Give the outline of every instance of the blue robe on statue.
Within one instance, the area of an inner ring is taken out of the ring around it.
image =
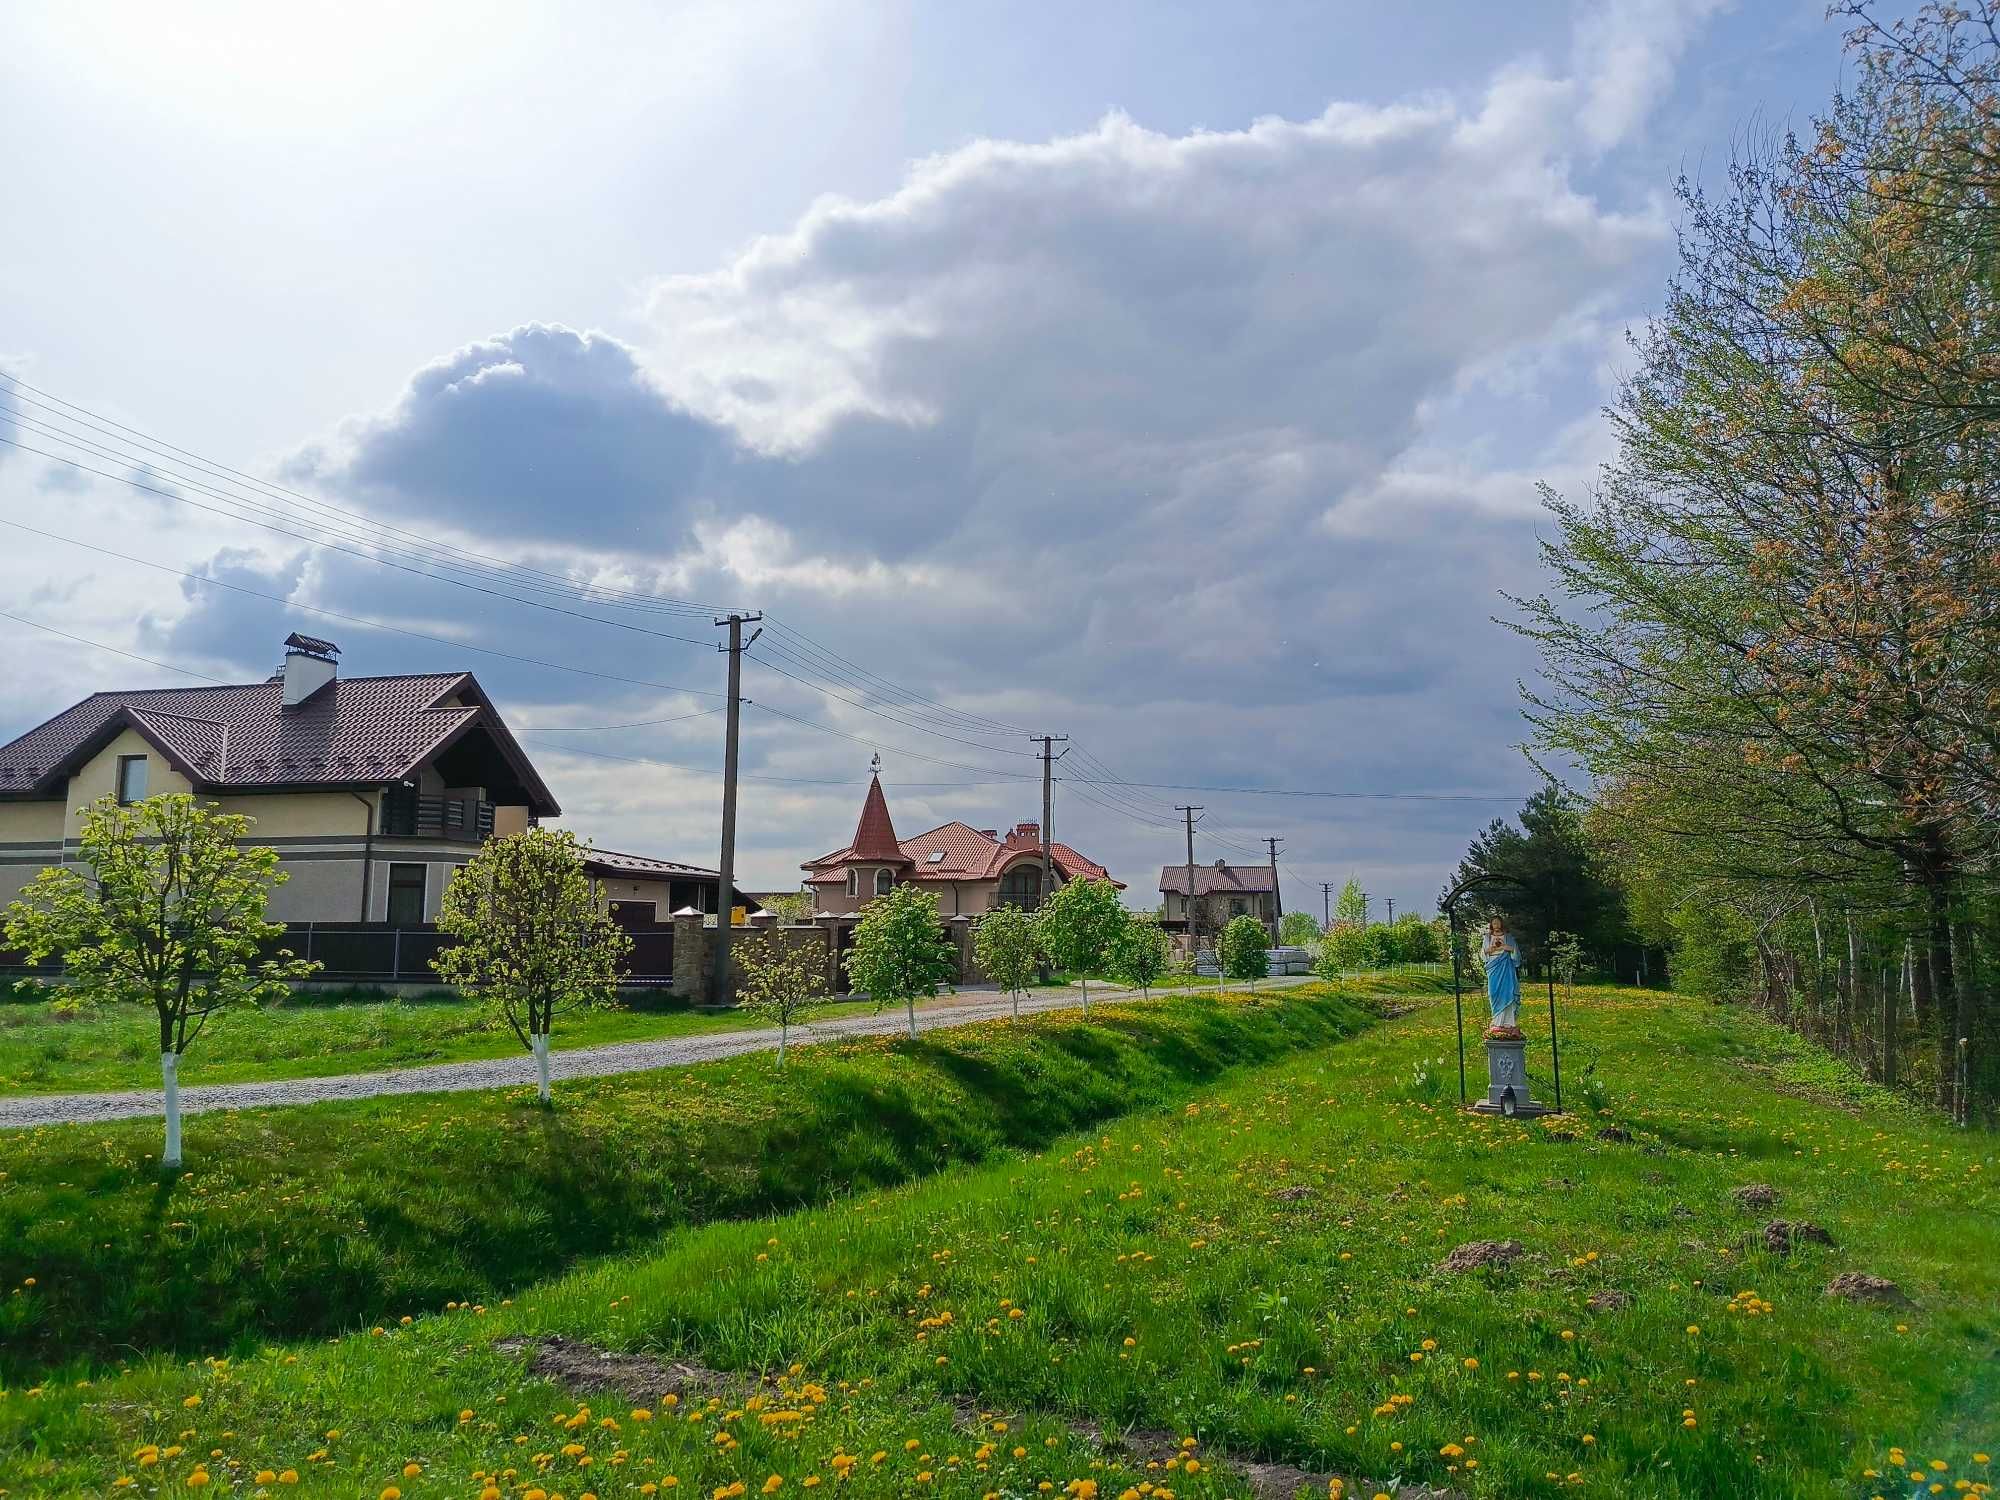
[[[1489,939],[1482,947],[1482,960],[1485,967],[1492,1027],[1518,1029],[1519,985],[1518,975],[1520,956],[1518,946],[1511,934],[1501,936],[1497,943]]]

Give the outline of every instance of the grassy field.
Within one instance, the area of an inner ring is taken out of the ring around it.
[[[407,999],[342,999],[303,995],[278,1006],[220,1012],[186,1055],[180,1074],[183,1086],[266,1081],[525,1055],[517,1038],[484,1006],[448,991]],[[86,1016],[66,1020],[47,1002],[0,1003],[0,1093],[48,1093],[157,1088],[159,1080],[157,1023],[149,1009],[133,1006],[106,1007]],[[644,1004],[614,1005],[561,1018],[555,1038],[557,1050],[721,1032],[760,1025],[751,1015]],[[842,1002],[817,1013],[816,1020],[868,1010],[867,1002]]]
[[[327,1333],[452,1298],[495,1299],[586,1258],[648,1242],[670,1227],[812,1202],[1052,1139],[1060,1133],[1180,1094],[1231,1066],[1330,1043],[1364,1023],[1364,1008],[1326,990],[1280,1007],[1200,997],[1097,1010],[1087,1026],[1074,1011],[927,1033],[919,1042],[881,1038],[797,1050],[781,1075],[770,1055],[558,1084],[554,1110],[538,1108],[529,1087],[194,1115],[185,1122],[185,1176],[161,1183],[156,1120],[0,1133],[0,1378],[20,1377],[61,1356],[155,1349],[226,1354],[247,1338]]]
[[[1524,1125],[1460,1114],[1442,1094],[1451,1009],[1436,1005],[1049,1147],[764,1220],[674,1230],[635,1257],[596,1262],[498,1303],[416,1303],[335,1344],[275,1346],[225,1362],[150,1359],[79,1385],[76,1369],[0,1400],[0,1482],[17,1494],[102,1494],[123,1477],[135,1492],[509,1497],[861,1494],[1217,1500],[1248,1495],[1398,1494],[1421,1482],[1477,1496],[1887,1496],[1984,1490],[2000,1428],[2000,1288],[1993,1137],[1955,1132],[1836,1074],[1800,1042],[1741,1014],[1635,992],[1581,991],[1571,1012],[1569,1073],[1607,1112]],[[1824,1294],[1838,1271],[1892,1277],[1912,1305],[1859,1305]],[[1453,1274],[1440,1264],[1456,1245],[1510,1238],[1523,1248],[1510,1265]],[[1770,1251],[1763,1225],[1775,1217],[1823,1225],[1835,1242]],[[1778,1194],[1774,1207],[1745,1208],[1735,1190],[1758,1183]],[[588,1350],[634,1356],[605,1367]]]

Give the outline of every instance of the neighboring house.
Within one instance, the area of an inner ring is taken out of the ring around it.
[[[996,830],[974,828],[962,822],[950,822],[906,840],[898,840],[878,778],[872,778],[851,844],[805,864],[807,889],[813,893],[816,914],[852,914],[899,883],[915,882],[937,893],[942,916],[975,916],[1002,904],[1037,909],[1043,898],[1040,824],[1018,823],[1003,839]],[[1077,878],[1109,879],[1107,870],[1064,844],[1050,843],[1049,851],[1055,885]]]
[[[559,806],[470,673],[339,678],[333,644],[295,633],[286,640],[283,666],[264,683],[96,693],[0,748],[0,906],[13,899],[40,868],[74,858],[81,810],[107,794],[126,804],[162,792],[191,792],[229,812],[252,816],[251,840],[276,848],[290,880],[272,893],[268,916],[282,922],[419,924],[433,920],[446,881],[490,834],[514,832],[560,812]]]
[[[1248,914],[1270,927],[1274,920],[1276,889],[1273,873],[1268,865],[1234,866],[1219,860],[1212,865],[1197,864],[1193,868],[1194,888],[1191,914],[1188,888],[1189,868],[1184,864],[1169,865],[1162,868],[1159,886],[1163,898],[1162,927],[1170,932],[1188,932],[1190,913],[1195,934],[1216,935],[1231,919]]]
[[[690,909],[713,914],[718,908],[719,873],[715,870],[649,857],[591,848],[585,856],[585,868],[607,900],[610,915],[624,927],[639,928],[668,923],[675,912]],[[760,911],[761,901],[737,888],[733,904]]]

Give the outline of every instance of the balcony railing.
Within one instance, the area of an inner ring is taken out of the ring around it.
[[[383,800],[381,834],[393,836],[421,836],[475,842],[482,842],[493,833],[495,804],[484,800],[450,796],[429,796],[406,791],[391,791]]]

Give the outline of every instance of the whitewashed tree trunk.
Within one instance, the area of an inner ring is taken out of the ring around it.
[[[1010,991],[1012,1006],[1012,1019],[1017,1022],[1019,1018],[1020,996],[1021,992],[1017,989]]]
[[[1088,980],[1086,976],[1081,980],[1082,998],[1082,1013],[1087,1020],[1089,1014],[1089,999]]]
[[[549,1036],[545,1033],[531,1035],[530,1042],[536,1065],[539,1100],[544,1103],[550,1102]]]
[[[916,1040],[918,1034],[914,1006],[914,997],[909,997],[906,1001],[906,1006],[908,1019],[909,1033],[911,1040]]]
[[[777,1062],[780,1069],[784,1066],[786,1058],[788,1028],[788,1024],[781,1018],[780,1029],[780,1042],[777,1054]]]
[[[161,1069],[163,1081],[165,1125],[165,1147],[162,1160],[162,1167],[177,1168],[182,1165],[181,1127],[177,1072],[178,1055],[170,1051],[161,1053]]]

